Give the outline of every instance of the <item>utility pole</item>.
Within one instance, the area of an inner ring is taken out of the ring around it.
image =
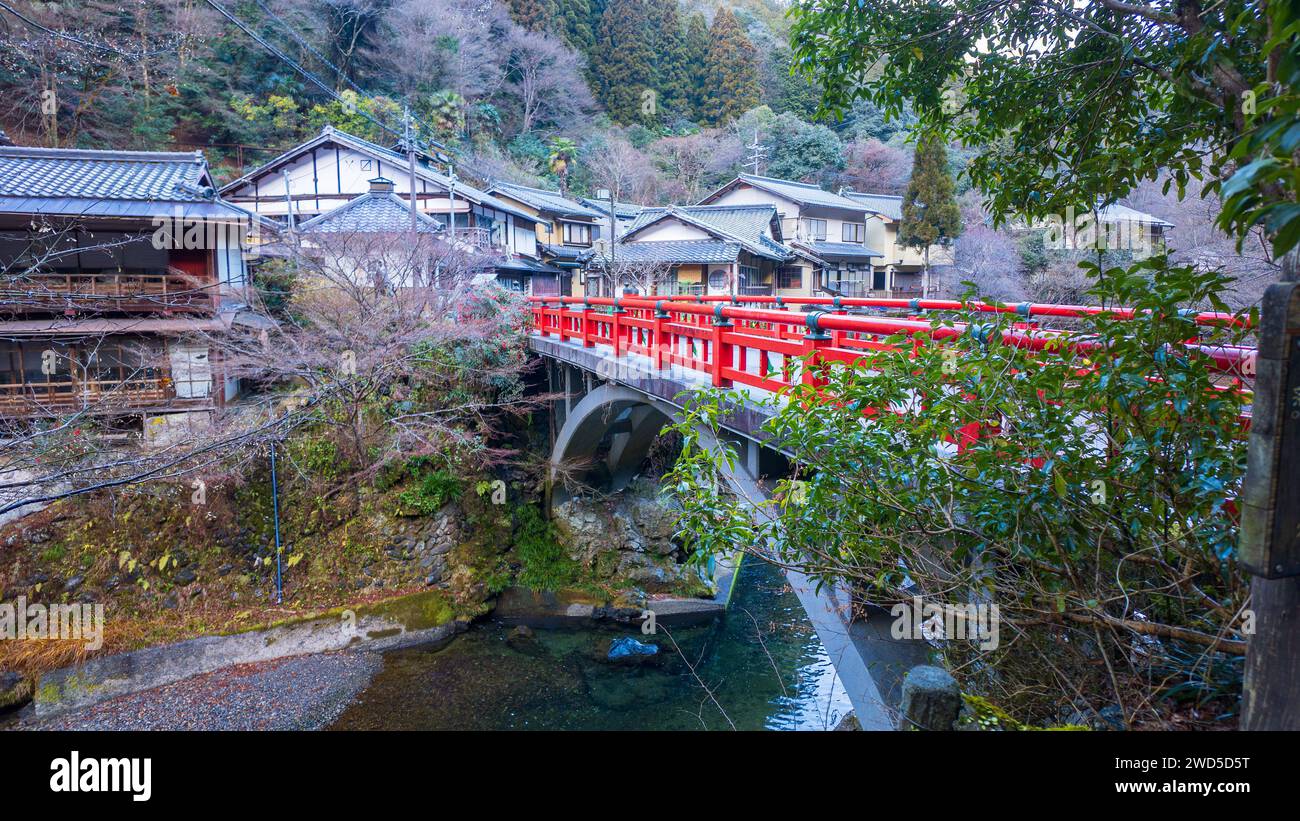
[[[456,219],[455,188],[457,177],[453,166],[448,162],[448,176],[449,182],[448,186],[449,202],[449,219],[448,228],[451,242],[454,244],[456,232]]]
[[[1248,466],[1241,497],[1241,525],[1238,554],[1239,563],[1252,575],[1250,609],[1243,615],[1254,623],[1247,654],[1243,698],[1242,728],[1248,730],[1300,730],[1300,457],[1300,282],[1286,281],[1271,285],[1263,295],[1257,358],[1242,370],[1255,372]]]
[[[617,190],[612,188],[607,190],[597,192],[597,196],[606,195],[609,202],[609,223],[610,229],[609,252],[609,273],[611,284],[611,291],[613,296],[620,295],[613,292],[617,285],[613,282],[615,275],[615,250],[617,228],[616,207]]]
[[[283,169],[282,174],[285,184],[286,191],[287,223],[288,230],[292,232],[295,227],[294,213],[292,193],[288,169]]]
[[[405,140],[408,158],[410,205],[410,228],[413,240],[418,232],[417,181],[416,168],[416,153],[409,105],[404,110],[404,120]]]
[[[759,130],[755,128],[753,142],[745,146],[750,150],[750,154],[745,163],[753,165],[753,172],[755,176],[759,176],[761,160],[765,159],[767,146],[763,145],[759,143]]]

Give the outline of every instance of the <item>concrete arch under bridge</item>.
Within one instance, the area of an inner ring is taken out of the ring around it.
[[[551,453],[552,478],[572,464],[583,461],[608,473],[610,490],[621,490],[640,470],[651,447],[666,425],[682,420],[681,392],[705,385],[688,374],[648,370],[633,356],[615,361],[578,345],[533,337],[532,349],[544,358],[550,390],[561,397],[551,407],[556,424]],[[890,637],[891,617],[882,613],[857,622],[850,619],[850,595],[846,587],[818,586],[807,575],[790,568],[782,568],[788,583],[802,604],[843,684],[862,728],[872,730],[895,730],[903,674],[912,666],[926,662],[925,644]],[[763,477],[781,471],[784,458],[762,444],[760,430],[764,415],[756,410],[740,412],[732,417],[722,435],[743,456],[727,478],[732,490],[745,499],[759,500],[769,497]],[[730,597],[740,555],[716,563],[717,600],[724,604]],[[565,500],[568,492],[554,486],[552,504]],[[712,448],[720,443],[707,431],[703,443]]]

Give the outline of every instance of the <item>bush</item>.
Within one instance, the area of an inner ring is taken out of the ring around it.
[[[414,480],[414,485],[402,491],[397,498],[397,514],[404,516],[423,516],[435,513],[448,503],[460,497],[462,490],[461,482],[447,468],[431,469],[430,461],[422,456],[406,462],[407,475]]]
[[[1055,723],[1061,710],[1119,704],[1129,722],[1158,721],[1187,693],[1222,695],[1228,712],[1240,691],[1223,656],[1242,653],[1246,637],[1239,615],[1249,591],[1233,560],[1239,520],[1233,506],[1247,464],[1242,391],[1220,389],[1223,378],[1209,358],[1183,345],[1190,338],[1208,346],[1239,344],[1248,331],[1236,326],[1197,327],[1180,308],[1227,309],[1217,297],[1224,277],[1152,259],[1126,269],[1091,270],[1098,304],[1134,307],[1138,317],[1128,322],[1105,315],[1076,321],[1098,346],[1032,351],[996,342],[1020,317],[1011,313],[935,317],[930,334],[945,334],[959,320],[967,332],[915,348],[902,336],[891,339],[897,350],[871,354],[870,367],[832,367],[824,395],[803,384],[790,389],[765,427],[773,443],[801,465],[759,516],[719,490],[726,463],[702,448],[696,426],[716,428],[732,400],[725,392],[707,392],[694,398],[682,423],[683,453],[669,480],[683,506],[683,535],[712,552],[775,541],[787,561],[824,580],[849,579],[865,602],[889,604],[922,595],[928,604],[996,603],[1000,614],[1000,646],[984,653],[972,642],[946,641],[943,646],[967,691],[987,694],[1026,721]],[[980,437],[954,446],[972,425]],[[1099,703],[1078,704],[1081,692]]]
[[[543,518],[537,509],[531,505],[519,508],[516,514],[515,550],[522,566],[519,575],[519,583],[533,590],[559,590],[574,584],[580,579],[580,564],[568,556],[558,539],[553,526]]]

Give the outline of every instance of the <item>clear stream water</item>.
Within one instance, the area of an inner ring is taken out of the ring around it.
[[[729,613],[713,625],[667,631],[661,626],[656,636],[630,635],[661,647],[657,662],[634,667],[616,666],[603,660],[613,638],[630,633],[611,630],[536,630],[533,639],[509,639],[510,628],[492,621],[476,626],[440,650],[411,648],[385,654],[384,668],[340,716],[330,729],[457,729],[620,730],[831,729],[852,709],[826,654],[797,599],[777,569],[752,559],[741,566]]]

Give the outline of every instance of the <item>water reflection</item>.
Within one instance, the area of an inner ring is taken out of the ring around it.
[[[851,707],[829,659],[779,570],[752,560],[742,568],[729,615],[714,626],[678,629],[648,638],[661,646],[658,661],[634,667],[614,666],[603,660],[611,639],[621,633],[603,630],[537,631],[532,639],[511,638],[509,628],[492,622],[478,626],[442,650],[409,649],[386,654],[384,670],[335,723],[333,729],[535,729],[624,730],[647,729],[827,729],[836,726]]]

